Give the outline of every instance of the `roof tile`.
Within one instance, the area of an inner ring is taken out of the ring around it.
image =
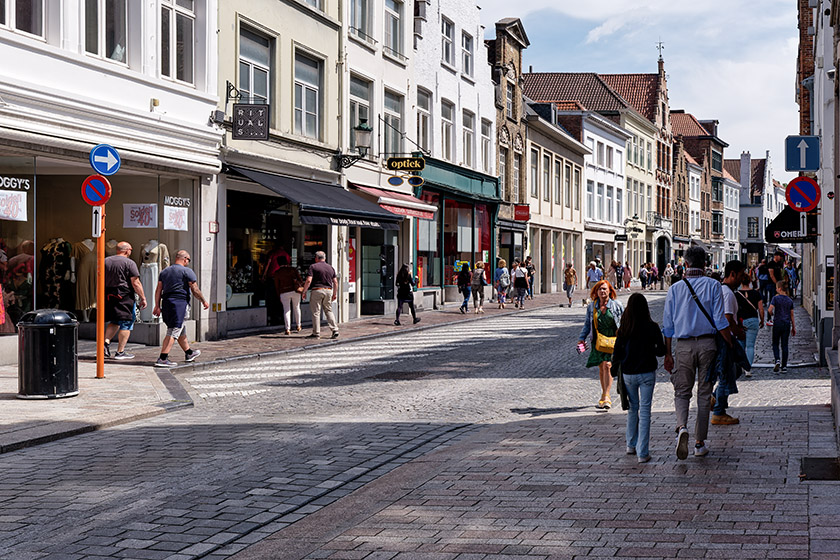
[[[657,91],[659,74],[599,74],[600,78],[613,90],[626,100],[633,108],[652,122],[655,122],[658,99]]]
[[[536,101],[548,101],[552,102],[571,101],[577,101],[588,109],[598,112],[617,112],[629,108],[629,104],[619,95],[609,88],[607,84],[595,73],[571,73],[552,72],[548,73],[523,73],[525,95]]]

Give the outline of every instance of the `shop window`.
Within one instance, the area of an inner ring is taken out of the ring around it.
[[[400,154],[403,152],[402,139],[403,138],[402,127],[403,96],[387,91],[386,91],[384,95],[384,114],[385,128],[384,132],[385,140],[384,154]]]
[[[253,103],[264,104],[269,102],[270,85],[271,43],[269,39],[245,29],[240,30],[239,88],[241,95]]]
[[[425,152],[429,153],[431,144],[430,139],[431,129],[430,131],[431,115],[431,95],[428,91],[418,88],[417,95],[417,139],[419,147]]]
[[[376,228],[362,228],[362,252],[361,256],[362,290],[362,302],[378,302],[394,298],[395,286],[394,282],[395,276],[396,231],[391,230],[384,230]]]
[[[85,14],[84,18],[85,32],[85,49],[87,53],[115,61],[125,63],[127,59],[126,55],[127,41],[127,27],[126,0],[85,0]]]
[[[40,37],[44,37],[44,0],[0,0],[0,25],[9,26],[16,30]]]
[[[35,282],[35,158],[22,158],[0,158],[0,263],[0,288],[0,335],[15,334],[17,324],[23,315],[35,308],[34,290]]]
[[[356,76],[351,75],[350,82],[350,127],[355,128],[365,121],[369,127],[373,125],[370,118],[371,94],[371,83]],[[355,138],[351,131],[350,138],[350,143],[351,149],[355,149]]]
[[[320,98],[321,84],[321,62],[299,53],[295,55],[294,86],[294,130],[296,134],[316,139],[320,139],[320,114],[321,102]]]
[[[195,46],[194,27],[195,23],[194,0],[161,0],[160,41],[160,70],[162,76],[188,83],[194,83],[194,50]]]
[[[438,215],[433,219],[429,220],[419,218],[415,219],[416,229],[416,249],[418,288],[441,286],[441,258],[439,248]],[[439,206],[439,196],[432,193],[423,193],[420,198],[424,203]]]
[[[445,281],[447,285],[457,285],[457,275],[464,263],[468,263],[472,269],[474,264],[473,259],[473,204],[446,199],[444,205],[443,244],[444,248],[444,267]]]

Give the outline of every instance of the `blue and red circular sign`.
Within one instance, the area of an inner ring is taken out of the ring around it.
[[[110,183],[107,178],[101,175],[90,175],[83,181],[81,191],[83,200],[92,206],[99,206],[103,205],[110,199],[112,192],[112,188]]]
[[[821,195],[821,191],[819,186],[816,181],[808,177],[801,176],[794,179],[788,183],[786,191],[786,199],[790,207],[794,210],[800,212],[808,212],[814,210],[819,203]]]

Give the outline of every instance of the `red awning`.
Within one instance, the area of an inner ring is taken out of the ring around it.
[[[377,203],[384,209],[392,213],[424,219],[434,219],[436,210],[438,210],[436,206],[428,204],[409,194],[383,190],[375,187],[362,186],[354,183],[350,183],[351,186],[369,195],[377,198]]]

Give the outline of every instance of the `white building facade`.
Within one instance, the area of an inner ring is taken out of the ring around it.
[[[687,163],[687,167],[689,186],[689,231],[691,242],[697,245],[701,240],[701,190],[703,167],[691,156],[686,151],[685,155]]]
[[[76,312],[83,319],[80,335],[94,337],[92,316],[95,264],[91,249],[90,209],[80,197],[82,179],[93,173],[88,162],[89,150],[101,142],[112,145],[123,159],[119,172],[111,177],[113,193],[107,206],[106,235],[111,247],[118,241],[129,241],[142,271],[147,300],[152,301],[159,271],[173,261],[176,250],[189,250],[201,285],[214,307],[209,311],[194,309],[189,320],[190,335],[201,339],[211,335],[220,292],[213,276],[216,237],[204,235],[210,226],[204,209],[215,209],[216,175],[220,168],[218,154],[221,132],[209,120],[217,104],[217,5],[215,0],[130,2],[87,2],[68,0],[61,2],[0,2],[0,59],[5,61],[0,83],[0,179],[5,210],[0,220],[3,257],[15,266],[4,271],[1,281],[6,292],[0,329],[0,357],[7,362],[15,345],[15,324],[25,312],[38,308],[58,308]],[[150,316],[151,306],[142,312],[132,340],[158,344],[162,334],[160,323]]]
[[[724,263],[733,260],[741,260],[740,247],[740,232],[739,228],[740,210],[739,201],[740,189],[740,183],[724,170],[724,251],[720,262]]]

